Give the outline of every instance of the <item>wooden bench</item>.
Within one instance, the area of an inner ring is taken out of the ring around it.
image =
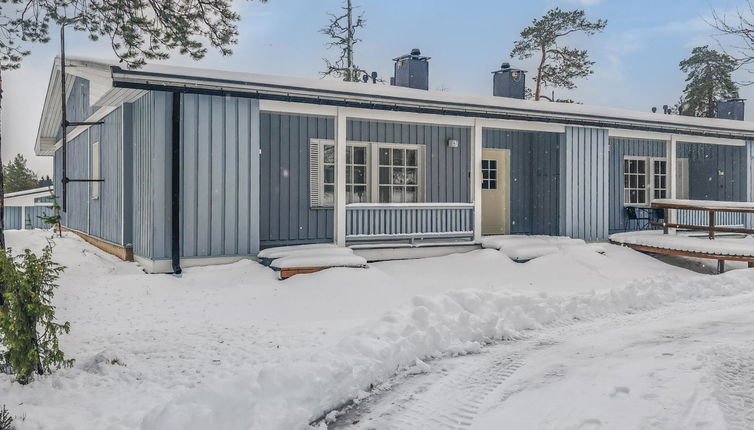
[[[664,210],[665,215],[662,222],[652,222],[651,226],[662,227],[662,235],[669,235],[670,229],[676,229],[706,232],[709,240],[715,240],[717,233],[733,233],[754,235],[754,229],[734,226],[717,226],[716,221],[716,212],[723,212],[749,214],[754,214],[754,203],[746,202],[702,201],[671,199],[659,199],[652,202],[651,207]],[[616,244],[627,246],[638,251],[652,253],[718,260],[718,273],[723,273],[725,269],[725,261],[738,261],[747,262],[749,268],[754,268],[754,244],[750,252],[736,252],[732,249],[728,252],[713,252],[700,250],[682,246],[685,238],[674,244],[672,240],[665,240],[661,247],[649,239],[646,243],[635,243],[642,240],[634,240],[628,243],[619,239],[623,234],[612,235],[610,242]],[[686,210],[707,212],[708,225],[701,225],[674,223],[669,223],[671,210]]]

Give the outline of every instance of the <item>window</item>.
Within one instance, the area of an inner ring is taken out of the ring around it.
[[[407,145],[379,145],[379,203],[414,203],[419,201],[419,148],[403,148]]]
[[[668,188],[668,169],[666,158],[648,157],[636,157],[630,156],[624,158],[624,204],[628,206],[638,206],[649,205],[652,200],[665,198],[669,197]],[[688,198],[688,159],[680,158],[677,160],[676,177],[676,189],[678,198]]]
[[[368,166],[367,145],[347,145],[346,150],[346,189],[347,203],[364,203],[369,201],[368,186]]]
[[[346,203],[410,203],[423,201],[422,189],[423,145],[373,143],[365,142],[347,142],[345,158],[346,178]],[[335,201],[336,183],[336,149],[333,141],[312,139],[310,145],[310,202],[312,207],[332,207]]]
[[[643,205],[647,204],[647,191],[646,187],[647,169],[647,159],[627,158],[624,161],[624,203],[628,205]]]
[[[91,147],[91,179],[100,179],[100,142],[95,140]],[[100,182],[90,182],[91,196],[92,199],[98,199],[100,195]]]
[[[329,144],[322,144],[322,169],[323,175],[321,183],[322,183],[321,206],[331,206],[334,204],[335,196],[336,166],[335,159],[336,161],[335,145]]]
[[[652,159],[652,175],[653,181],[652,186],[653,192],[652,199],[662,199],[667,197],[667,161],[664,159]]]
[[[494,190],[497,189],[497,160],[492,159],[490,160],[482,160],[482,173],[483,177],[482,184],[482,189]]]

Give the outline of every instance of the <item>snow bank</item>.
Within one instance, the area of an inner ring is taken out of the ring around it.
[[[663,234],[663,232],[658,230],[651,231],[631,232],[614,234],[609,237],[612,242],[623,244],[640,245],[663,249],[705,253],[717,255],[754,256],[754,238],[751,236],[739,239],[718,238],[711,240],[706,237],[693,237],[671,234]]]
[[[143,430],[174,428],[189,429],[305,429],[310,421],[351,399],[362,396],[371,385],[383,381],[400,369],[413,366],[417,359],[477,351],[483,343],[500,339],[518,339],[531,330],[536,330],[548,325],[655,308],[673,302],[754,292],[754,270],[741,270],[714,277],[706,276],[683,277],[670,275],[632,282],[611,290],[570,295],[516,294],[497,291],[463,290],[432,297],[414,297],[408,305],[386,314],[380,319],[355,331],[326,352],[318,353],[308,359],[263,366],[250,373],[207,385],[184,394],[150,412],[142,421]]]
[[[561,236],[527,235],[502,235],[498,236],[489,236],[482,239],[482,244],[483,248],[497,249],[511,259],[520,262],[527,261],[545,256],[566,252],[571,249],[581,248],[604,254],[606,249],[600,246],[588,245],[584,240]]]

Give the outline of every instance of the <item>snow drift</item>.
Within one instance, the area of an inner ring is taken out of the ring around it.
[[[143,420],[142,428],[146,430],[175,428],[188,429],[304,429],[311,420],[351,399],[363,396],[372,384],[377,384],[401,369],[415,364],[417,360],[449,354],[460,354],[478,351],[482,344],[495,340],[520,338],[529,331],[555,324],[567,324],[573,321],[653,309],[669,303],[754,292],[754,270],[740,270],[717,276],[680,277],[669,275],[638,281],[607,291],[570,295],[529,295],[473,290],[457,291],[438,296],[413,298],[410,303],[357,330],[343,339],[331,350],[322,352],[303,360],[260,367],[254,372],[204,386],[183,394],[150,412]]]

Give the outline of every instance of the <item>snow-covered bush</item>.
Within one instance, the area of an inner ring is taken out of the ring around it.
[[[41,374],[49,373],[52,368],[67,367],[72,365],[73,360],[65,360],[63,352],[59,349],[58,334],[69,332],[70,326],[68,322],[61,324],[55,322],[55,309],[51,302],[57,286],[56,282],[64,268],[52,260],[52,247],[48,244],[39,256],[27,249],[21,255],[13,256],[11,250],[0,250],[0,283],[2,290],[3,301],[0,307],[0,339],[3,345],[2,359],[4,367],[14,374],[18,383],[25,384],[31,380],[34,372]]]

